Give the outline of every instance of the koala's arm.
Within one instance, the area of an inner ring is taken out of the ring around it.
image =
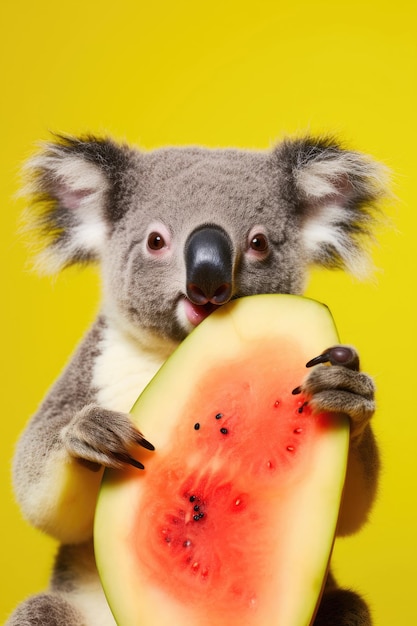
[[[314,410],[338,412],[347,415],[350,421],[350,446],[343,500],[339,518],[338,535],[342,536],[356,532],[367,520],[376,495],[380,466],[379,453],[371,425],[371,419],[375,411],[375,387],[372,379],[366,374],[359,371],[359,359],[355,349],[345,346],[337,346],[331,349],[336,354],[349,355],[346,364],[339,363],[331,357],[327,359],[329,351],[312,360],[310,364],[315,366],[302,385],[303,390],[311,395],[311,404]],[[331,367],[319,364],[331,362]]]
[[[367,424],[359,440],[351,442],[343,499],[339,518],[338,535],[343,536],[356,532],[367,520],[376,496],[380,466],[379,452],[371,425]]]
[[[69,364],[29,423],[18,444],[13,467],[15,492],[25,517],[34,525],[65,543],[72,543],[86,540],[91,536],[96,500],[104,466],[119,466],[125,462],[141,467],[134,457],[137,446],[152,447],[135,428],[124,411],[128,411],[130,406],[122,407],[120,412],[105,410],[97,405],[97,392],[93,384],[94,363],[99,353],[105,321],[99,319],[87,335]],[[145,380],[150,378],[153,372],[143,371]],[[117,362],[113,366],[117,371]]]

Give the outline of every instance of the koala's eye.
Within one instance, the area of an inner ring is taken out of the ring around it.
[[[151,232],[148,237],[147,244],[148,248],[153,251],[158,251],[163,249],[166,245],[165,239],[164,238],[160,233],[156,232]]]
[[[248,234],[247,243],[246,253],[249,259],[255,261],[263,261],[269,256],[270,250],[269,242],[268,237],[263,227],[259,225],[255,225]]]
[[[249,244],[251,249],[257,252],[261,252],[263,253],[267,251],[269,246],[268,243],[267,237],[262,233],[258,233],[253,236],[251,236]]]
[[[147,254],[150,258],[162,260],[167,258],[172,252],[172,237],[168,228],[161,222],[154,222],[149,225],[144,238],[145,254]]]

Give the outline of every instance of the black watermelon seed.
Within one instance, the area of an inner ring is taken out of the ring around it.
[[[216,413],[215,419],[219,420],[220,419],[224,416],[223,415],[222,413],[218,413],[217,415]]]
[[[200,519],[200,515],[202,514],[197,514],[193,516],[193,518],[195,521],[199,521]]]
[[[196,496],[195,495],[191,495],[189,499],[191,501],[189,502],[194,502],[196,500]]]
[[[196,512],[200,510],[200,509],[199,505],[195,505],[194,507],[194,511],[196,511]]]
[[[200,424],[199,423],[195,423],[194,425],[194,429],[197,430],[201,429],[200,428]]]
[[[223,434],[228,434],[228,429],[226,428],[221,428],[220,431]]]

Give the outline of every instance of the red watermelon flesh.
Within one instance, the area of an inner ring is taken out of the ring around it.
[[[156,445],[155,453],[142,453],[145,471],[106,472],[96,515],[95,537],[98,566],[109,602],[119,626],[307,626],[312,621],[323,584],[332,547],[344,479],[348,442],[348,421],[338,415],[313,415],[306,396],[291,394],[306,374],[305,362],[338,341],[332,319],[324,305],[296,296],[256,296],[231,303],[206,319],[179,348],[141,396],[132,413],[144,435]]]

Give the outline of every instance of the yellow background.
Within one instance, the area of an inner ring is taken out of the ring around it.
[[[2,393],[1,444],[0,620],[27,594],[45,588],[55,544],[23,522],[11,494],[10,465],[15,440],[96,312],[100,293],[96,270],[70,270],[54,280],[30,273],[27,251],[16,227],[23,203],[15,198],[19,168],[38,140],[48,138],[48,130],[71,132],[105,132],[148,148],[169,144],[203,144],[211,146],[267,147],[285,133],[333,131],[353,147],[371,153],[389,165],[395,174],[396,203],[388,208],[394,222],[382,230],[374,256],[378,269],[373,282],[361,284],[340,273],[314,272],[307,293],[330,304],[344,341],[357,345],[363,357],[363,367],[377,378],[379,408],[374,424],[385,460],[380,493],[370,524],[359,535],[336,543],[335,568],[342,583],[359,587],[371,604],[377,626],[398,626],[417,624],[416,573],[416,540],[417,410],[414,404],[416,356],[415,324],[416,216],[416,10],[411,0],[346,0],[240,1],[82,0],[3,0],[0,10],[1,82],[0,157],[2,304],[1,341]]]

